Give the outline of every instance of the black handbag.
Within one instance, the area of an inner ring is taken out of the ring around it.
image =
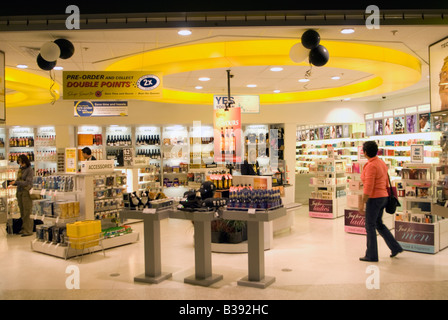
[[[388,173],[389,185],[388,192],[389,196],[388,197],[388,201],[385,208],[385,211],[390,214],[394,214],[396,212],[396,208],[401,205],[398,199],[396,191],[396,188],[392,187],[389,175]]]

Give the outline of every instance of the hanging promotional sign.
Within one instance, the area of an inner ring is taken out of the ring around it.
[[[234,95],[230,96],[230,100],[235,107],[241,107],[241,114],[251,114],[260,112],[260,99],[258,95]],[[228,96],[214,95],[214,108],[225,108],[225,104],[228,103]]]
[[[162,73],[139,71],[100,71],[96,72],[92,71],[63,71],[63,100],[75,100],[79,99],[88,100],[121,99],[141,99],[162,98]]]
[[[430,111],[433,112],[448,110],[448,37],[447,37],[429,46],[430,83]]]
[[[123,116],[128,116],[128,101],[74,101],[74,117],[100,117]]]
[[[241,107],[231,107],[226,111],[224,106],[218,106],[214,108],[214,161],[217,163],[241,163],[242,146],[241,143],[242,130],[241,121]]]

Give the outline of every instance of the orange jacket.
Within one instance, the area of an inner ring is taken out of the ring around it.
[[[363,193],[369,196],[369,198],[373,198],[388,197],[388,188],[389,184],[388,171],[387,165],[379,158],[376,156],[369,159],[366,165],[365,165],[361,174],[361,179],[363,183]]]

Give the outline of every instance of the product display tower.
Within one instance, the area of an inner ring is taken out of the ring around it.
[[[436,169],[436,165],[419,163],[409,163],[403,165],[402,174],[402,179],[405,195],[403,199],[403,212],[395,215],[395,237],[404,250],[434,254],[448,246],[448,221],[437,214],[436,205],[433,200],[436,194],[436,181],[439,181],[439,173]]]
[[[344,208],[346,204],[346,196],[347,182],[345,173],[346,160],[331,158],[314,161],[316,163],[310,168],[310,172],[314,173],[314,177],[310,179],[310,186],[314,188],[309,199],[309,217],[330,219],[337,218],[344,215]]]

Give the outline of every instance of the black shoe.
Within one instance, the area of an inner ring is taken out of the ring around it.
[[[374,260],[376,259],[370,259],[366,257],[362,257],[358,259],[361,261],[372,262],[378,262],[378,259]]]
[[[400,251],[392,252],[390,256],[392,258],[398,255],[398,254],[403,252],[403,249],[398,250]]]

